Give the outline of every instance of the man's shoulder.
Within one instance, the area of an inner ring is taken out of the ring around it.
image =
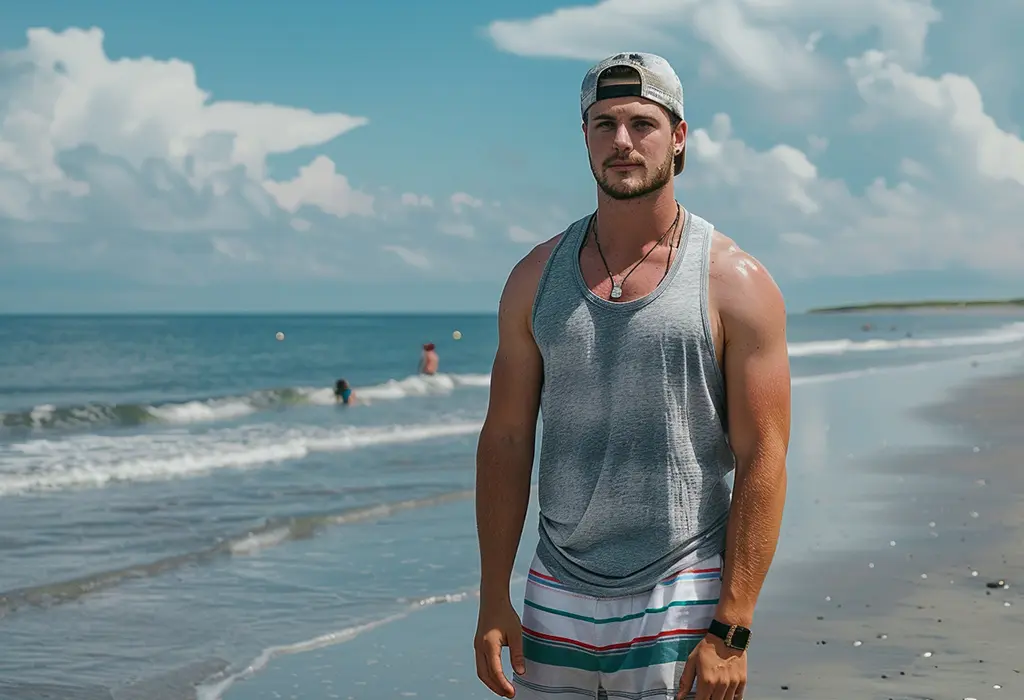
[[[762,317],[766,322],[779,314],[785,315],[785,304],[782,293],[766,266],[744,249],[734,239],[716,229],[712,235],[709,265],[709,295],[711,303],[723,320],[733,319],[743,323],[757,323]]]

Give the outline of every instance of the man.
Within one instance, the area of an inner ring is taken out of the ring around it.
[[[419,370],[421,374],[428,375],[433,375],[437,373],[439,365],[439,357],[434,343],[427,343],[422,346],[422,352]]]
[[[510,273],[499,304],[499,343],[491,374],[490,400],[477,454],[477,513],[481,560],[480,610],[474,643],[478,676],[496,695],[521,698],[697,698],[701,700],[738,700],[743,697],[754,608],[776,548],[785,497],[790,415],[790,381],[784,300],[766,269],[712,225],[676,204],[673,178],[683,170],[687,132],[680,81],[664,58],[630,52],[609,57],[589,70],[581,88],[582,127],[597,188],[597,210],[528,253]],[[509,583],[528,505],[538,412],[544,414],[539,474],[539,540],[527,582],[522,621],[511,602]],[[501,670],[501,646],[510,647],[512,681]],[[733,493],[725,479],[735,469]]]

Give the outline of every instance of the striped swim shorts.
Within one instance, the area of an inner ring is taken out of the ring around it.
[[[517,700],[547,698],[583,698],[645,700],[674,700],[687,657],[704,636],[715,611],[720,594],[722,557],[715,556],[665,577],[649,592],[621,597],[595,598],[568,591],[534,556],[527,581],[522,619],[526,674],[513,674]]]

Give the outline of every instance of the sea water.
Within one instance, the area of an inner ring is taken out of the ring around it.
[[[0,317],[0,688],[0,698],[192,698],[202,682],[204,697],[218,697],[239,679],[256,677],[272,658],[354,639],[407,618],[412,611],[471,599],[479,577],[472,499],[476,438],[487,406],[490,367],[497,340],[494,316],[249,316]],[[793,461],[790,497],[794,509],[825,487],[842,488],[843,470],[821,468],[864,456],[867,447],[941,441],[947,437],[900,418],[908,398],[983,366],[1022,357],[1024,319],[1019,315],[930,313],[879,315],[795,315],[788,322],[794,389]],[[824,546],[834,549],[871,531],[871,499],[860,504],[856,523],[828,523],[791,530],[780,558],[805,556]],[[431,377],[417,375],[420,347],[428,341],[437,344],[441,373]],[[337,406],[330,386],[343,377],[355,388],[356,404]],[[528,522],[525,542],[532,541],[535,523]],[[470,651],[469,637],[455,645]]]

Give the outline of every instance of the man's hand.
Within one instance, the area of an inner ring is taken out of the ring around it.
[[[747,657],[745,652],[727,647],[722,640],[712,635],[707,635],[690,654],[684,667],[676,700],[684,700],[697,680],[696,700],[742,700],[747,679]]]
[[[521,621],[510,601],[489,604],[482,600],[474,643],[477,674],[482,682],[498,696],[512,698],[515,694],[514,686],[504,674],[501,659],[501,650],[504,645],[509,647],[512,666],[516,673],[522,675],[526,672],[523,650]]]

